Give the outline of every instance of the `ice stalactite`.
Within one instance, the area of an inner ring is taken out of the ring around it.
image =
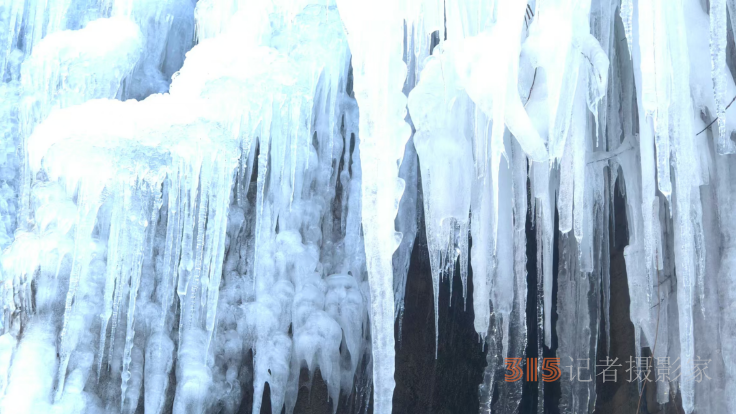
[[[490,182],[490,178],[482,177],[477,185],[478,194],[475,198],[471,213],[471,235],[473,242],[473,247],[471,251],[471,263],[473,271],[473,301],[475,317],[474,324],[476,331],[485,341],[496,338],[485,338],[492,327],[491,294],[494,290],[494,271],[496,264],[495,245],[497,240],[495,222],[491,221],[484,226],[481,217],[489,217],[494,213],[496,204],[492,196],[493,187]]]
[[[395,304],[395,313],[399,323],[399,341],[402,326],[406,285],[412,251],[418,229],[417,214],[422,214],[418,209],[418,175],[417,154],[412,140],[406,145],[406,151],[400,169],[400,178],[404,180],[406,185],[399,208],[399,212],[396,219],[396,227],[402,234],[402,240],[393,257],[393,264]]]
[[[591,363],[596,360],[597,326],[598,322],[597,303],[599,299],[598,279],[582,270],[577,251],[579,247],[571,233],[560,237],[560,267],[558,299],[558,309],[559,321],[568,320],[573,323],[558,323],[557,330],[559,341],[558,356],[563,367],[563,375],[575,379],[571,381],[565,381],[561,383],[562,391],[560,407],[562,412],[592,412],[595,405],[595,366]]]
[[[360,111],[362,186],[362,219],[368,280],[370,285],[371,331],[373,365],[374,413],[390,413],[394,386],[394,312],[392,255],[401,242],[401,234],[396,232],[394,222],[406,183],[399,176],[399,163],[403,157],[405,144],[410,137],[410,129],[404,118],[406,111],[406,98],[402,91],[406,73],[406,64],[403,59],[404,22],[399,2],[387,0],[376,3],[359,2],[352,0],[340,0],[338,4],[346,30],[352,56],[355,95]]]
[[[736,151],[736,145],[732,142],[729,134],[726,128],[726,107],[728,104],[726,93],[726,84],[728,75],[726,61],[727,31],[727,23],[726,0],[715,0],[710,3],[709,18],[710,22],[710,45],[713,88],[715,103],[715,112],[714,116],[717,117],[718,131],[717,150],[719,154],[729,154]]]
[[[464,129],[473,113],[472,102],[459,84],[451,60],[445,58],[445,53],[440,52],[442,57],[433,57],[426,61],[421,80],[411,93],[408,105],[412,115],[412,120],[417,130],[413,140],[420,162],[424,203],[425,221],[432,273],[436,331],[438,326],[439,287],[440,281],[445,275],[454,276],[456,261],[459,261],[464,297],[467,289],[469,215],[473,174],[473,165],[465,161],[472,158],[472,142]],[[443,67],[448,67],[447,75],[443,76]]]
[[[512,243],[504,243],[496,249],[497,263],[492,301],[495,316],[501,328],[501,351],[499,355],[503,361],[510,357],[524,354],[527,342],[526,307],[527,274],[526,267],[526,247],[527,183],[527,158],[520,145],[510,140],[508,135],[509,161],[503,160],[499,172],[499,217],[498,240],[512,240]],[[498,384],[498,400],[494,407],[495,412],[515,412],[522,398],[522,382],[504,382]],[[489,366],[485,369],[497,369],[497,366]],[[513,292],[503,296],[500,292]]]
[[[736,327],[731,316],[733,311],[733,302],[729,300],[736,292],[736,287],[733,276],[734,262],[733,229],[732,225],[734,218],[732,210],[726,207],[733,196],[733,189],[734,166],[728,162],[726,157],[717,157],[715,162],[716,174],[713,184],[714,197],[710,200],[716,200],[717,206],[716,210],[719,218],[719,230],[716,237],[722,237],[720,244],[722,249],[716,266],[718,276],[716,284],[718,293],[714,292],[707,298],[710,302],[726,304],[719,318],[720,329],[718,331],[722,348],[723,365],[725,382],[722,393],[723,398],[712,402],[713,406],[730,407],[736,402],[733,392],[736,388],[736,379],[733,364],[736,359],[736,349],[732,341],[727,340],[736,334]],[[713,152],[712,144],[709,151]]]
[[[538,256],[542,260],[538,260],[538,275],[542,282],[542,315],[541,322],[544,333],[543,337],[545,345],[551,348],[551,331],[553,275],[553,259],[554,229],[555,199],[550,188],[551,184],[550,169],[547,163],[533,163],[531,169],[533,173],[532,186],[537,212],[535,224],[537,228],[537,236]]]

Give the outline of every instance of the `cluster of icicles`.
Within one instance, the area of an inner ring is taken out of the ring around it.
[[[0,6],[0,227],[1,264],[0,413],[238,413],[249,388],[253,391],[252,413],[260,413],[266,383],[273,412],[293,412],[300,386],[319,369],[334,409],[350,395],[352,412],[391,413],[394,382],[394,322],[402,315],[405,283],[419,215],[424,215],[437,311],[440,281],[458,268],[465,294],[472,269],[474,325],[489,362],[480,388],[482,412],[514,413],[520,401],[522,382],[499,382],[504,357],[521,357],[527,345],[526,289],[537,290],[539,349],[552,343],[553,272],[557,271],[558,355],[564,361],[596,358],[599,334],[609,338],[610,248],[615,190],[625,196],[629,243],[625,255],[637,352],[648,346],[657,358],[708,359],[710,382],[695,382],[691,364],[684,363],[678,380],[657,382],[657,401],[664,404],[679,393],[685,412],[726,413],[736,405],[736,221],[731,196],[736,193],[736,119],[732,27],[736,27],[736,0],[143,0],[6,0]],[[560,405],[564,413],[593,412],[596,382],[563,381]],[[536,233],[538,286],[527,286],[526,225],[528,211]]]

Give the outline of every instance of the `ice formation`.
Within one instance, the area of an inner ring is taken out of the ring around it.
[[[416,232],[427,232],[437,325],[439,284],[459,273],[465,297],[472,272],[474,325],[487,358],[480,405],[483,412],[514,413],[521,398],[521,384],[498,381],[505,356],[522,356],[527,345],[526,290],[537,292],[539,349],[552,346],[553,283],[557,281],[557,356],[564,360],[595,359],[599,334],[609,338],[610,270],[609,255],[616,190],[625,198],[629,242],[625,255],[637,352],[648,346],[658,358],[711,360],[712,386],[694,381],[693,363],[683,363],[679,380],[657,383],[657,400],[663,404],[679,393],[685,412],[727,413],[736,403],[736,263],[736,224],[731,199],[736,192],[734,46],[735,0],[90,0],[5,0],[0,3],[0,295],[0,413],[238,413],[247,392],[253,394],[252,413],[259,413],[268,394],[273,412],[293,412],[299,390],[320,370],[334,411],[348,394],[381,414],[392,412],[395,344],[401,329],[407,275]],[[593,412],[596,382],[562,381],[560,407],[564,413]],[[538,286],[527,286],[527,219],[534,225]]]

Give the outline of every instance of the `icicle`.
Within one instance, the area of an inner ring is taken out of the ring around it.
[[[544,291],[545,287],[545,280],[544,278],[545,266],[544,262],[546,254],[543,247],[545,242],[544,235],[545,230],[543,226],[543,208],[540,202],[533,213],[537,215],[536,222],[538,223],[536,227],[537,255],[537,268],[536,305],[537,351],[538,359],[542,357],[542,364],[538,371],[538,375],[542,373],[545,341],[546,340],[545,315],[546,310],[545,307],[546,300]],[[537,413],[542,414],[544,410],[544,382],[538,382]],[[536,168],[532,163],[532,169]]]
[[[100,195],[102,191],[101,183],[92,181],[80,183],[78,198],[78,213],[76,222],[74,252],[68,291],[66,297],[62,329],[59,335],[61,343],[60,361],[57,377],[57,386],[54,400],[59,401],[62,395],[68,362],[78,340],[78,326],[71,326],[76,335],[67,335],[70,329],[75,310],[73,305],[75,296],[81,280],[89,265],[90,255],[91,236],[100,203]],[[75,320],[73,324],[79,324],[80,321]]]
[[[495,380],[495,375],[498,367],[501,363],[500,357],[500,346],[497,342],[497,322],[494,311],[490,315],[490,319],[488,332],[483,336],[488,339],[485,341],[486,357],[486,367],[483,373],[483,379],[479,387],[480,395],[480,412],[484,414],[489,414],[493,413],[492,404],[494,392],[494,386],[498,383]]]
[[[553,268],[553,244],[555,231],[554,226],[554,200],[551,193],[550,170],[546,163],[534,163],[532,168],[534,173],[534,186],[533,190],[535,198],[539,199],[539,206],[541,218],[538,222],[537,241],[538,251],[541,258],[538,263],[542,270],[538,275],[543,287],[543,318],[542,322],[544,330],[544,343],[547,347],[551,347],[551,337],[552,328],[551,324]]]
[[[588,229],[584,229],[584,220],[586,212],[585,199],[585,194],[591,186],[588,182],[586,186],[586,154],[588,150],[590,140],[588,135],[589,127],[587,113],[585,105],[584,84],[584,77],[580,77],[573,110],[573,120],[571,124],[570,132],[572,136],[567,139],[573,144],[570,149],[572,158],[572,186],[573,198],[572,203],[574,207],[573,211],[572,224],[573,233],[579,244],[591,242],[589,240],[583,241],[583,234]],[[581,267],[585,271],[589,271],[583,262]],[[586,223],[590,226],[590,220]],[[562,223],[562,214],[560,220]]]
[[[629,57],[633,56],[632,51],[632,46],[633,32],[632,28],[633,22],[633,13],[634,9],[633,4],[633,0],[622,0],[620,8],[620,16],[623,23],[625,36],[629,52]]]
[[[513,223],[511,237],[504,240],[512,240],[513,259],[499,256],[499,260],[507,260],[512,265],[513,279],[513,285],[510,290],[514,295],[505,294],[512,300],[511,311],[508,315],[503,315],[504,303],[498,299],[498,294],[494,303],[494,308],[498,302],[501,306],[501,311],[503,334],[502,342],[504,347],[501,353],[505,361],[508,356],[519,356],[524,355],[527,343],[526,314],[526,298],[527,290],[526,275],[526,229],[527,207],[527,160],[519,144],[515,141],[510,143],[511,150],[510,181],[511,217],[507,217],[509,223]],[[522,398],[522,381],[516,382],[504,382],[498,384],[498,400],[494,408],[500,412],[515,412]],[[506,267],[499,262],[498,272],[506,271]],[[499,214],[505,213],[505,208],[500,208]],[[498,253],[502,254],[503,250],[499,245]],[[506,226],[504,222],[499,226]],[[502,282],[497,286],[504,286]],[[505,173],[500,178],[504,179]]]
[[[726,0],[711,0],[710,5],[709,17],[710,19],[710,43],[711,65],[715,103],[715,112],[714,116],[717,117],[718,131],[716,146],[718,154],[731,154],[736,152],[736,144],[734,144],[727,132],[726,123],[726,107],[729,99],[726,95],[726,76],[730,76],[730,72],[726,64],[727,28],[727,21]]]
[[[403,308],[407,278],[411,256],[418,229],[417,216],[418,211],[417,207],[418,187],[417,189],[418,175],[417,154],[412,139],[407,144],[405,153],[400,170],[400,176],[406,182],[406,186],[397,217],[397,228],[402,234],[402,241],[393,258],[394,289],[395,295],[395,310],[396,316],[401,326],[401,315]]]
[[[558,312],[560,316],[557,327],[557,333],[559,342],[558,355],[561,359],[562,370],[576,376],[573,381],[562,381],[561,389],[560,411],[567,413],[592,412],[595,402],[595,364],[591,363],[596,360],[596,347],[591,345],[597,343],[597,306],[599,298],[598,282],[593,275],[580,272],[575,238],[568,234],[560,237],[560,270],[558,282]],[[587,368],[584,364],[586,360],[590,364]]]
[[[491,311],[490,307],[491,295],[494,291],[493,284],[496,257],[495,253],[496,233],[495,220],[487,220],[494,215],[495,208],[490,178],[482,178],[477,180],[475,187],[479,193],[474,199],[471,214],[471,234],[473,241],[473,247],[471,251],[471,262],[473,270],[473,286],[474,326],[481,339],[485,340],[490,328],[491,320]]]
[[[438,333],[438,303],[440,280],[448,275],[452,287],[456,260],[460,259],[460,270],[465,296],[467,280],[469,215],[473,174],[473,165],[465,161],[472,158],[471,139],[462,132],[472,113],[472,102],[459,86],[459,79],[453,70],[444,70],[447,61],[452,62],[453,53],[429,58],[422,73],[422,79],[409,96],[409,107],[417,131],[413,139],[419,159],[422,178],[425,220],[433,283],[436,342]],[[447,115],[438,118],[437,112]]]
[[[177,275],[176,264],[180,256],[181,250],[181,245],[179,242],[182,237],[182,210],[183,208],[181,195],[182,191],[182,182],[183,166],[180,161],[175,167],[169,178],[167,209],[167,224],[166,233],[163,271],[161,275],[161,303],[162,313],[159,324],[161,330],[165,327],[167,318],[172,304],[173,296],[172,291],[175,284]]]
[[[125,405],[126,392],[131,375],[130,365],[132,358],[133,343],[135,332],[134,325],[136,310],[136,301],[141,280],[141,275],[145,249],[144,245],[146,240],[146,229],[155,227],[156,222],[149,222],[150,215],[154,213],[148,210],[158,211],[154,199],[160,199],[161,193],[153,193],[146,185],[148,183],[136,183],[137,188],[133,189],[134,206],[132,211],[126,211],[130,237],[128,242],[134,255],[126,265],[124,274],[130,281],[127,318],[127,322],[121,379],[121,411]]]
[[[104,309],[101,315],[101,325],[99,339],[99,345],[97,353],[97,374],[99,378],[103,361],[107,331],[107,327],[113,312],[113,304],[114,292],[117,285],[117,281],[121,278],[122,262],[123,258],[119,253],[124,247],[120,245],[124,209],[123,211],[124,202],[118,202],[113,204],[112,216],[110,222],[110,227],[108,241],[107,270],[104,291]],[[114,330],[110,340],[114,342]],[[123,245],[127,241],[123,238]]]
[[[360,110],[361,152],[362,180],[362,217],[365,240],[366,259],[371,295],[371,329],[373,361],[374,413],[381,414],[390,412],[394,383],[394,304],[392,280],[392,254],[400,243],[401,235],[395,232],[394,221],[404,187],[403,181],[398,178],[398,161],[402,158],[405,144],[410,136],[409,126],[404,122],[405,100],[402,90],[406,73],[406,66],[402,60],[403,48],[403,17],[396,1],[382,0],[377,3],[358,3],[340,0],[337,3],[346,28],[351,49],[355,91]]]
[[[700,223],[693,223],[692,206],[693,201],[692,192],[699,191],[692,178],[697,176],[691,155],[696,152],[693,146],[691,117],[692,111],[691,100],[686,98],[689,94],[690,64],[689,54],[685,33],[678,31],[673,36],[673,65],[678,68],[672,80],[672,95],[676,103],[672,109],[672,117],[674,164],[676,192],[673,202],[674,218],[674,256],[677,275],[677,301],[681,359],[683,363],[681,370],[682,377],[681,388],[683,408],[687,414],[694,410],[694,384],[695,380],[693,375],[695,356],[693,332],[693,312],[694,286],[696,281],[695,256],[691,253],[695,251],[695,225],[700,227]],[[685,7],[667,8],[668,20],[679,27],[685,27]]]
[[[493,307],[502,328],[502,353],[504,360],[509,353],[510,334],[509,330],[515,295],[509,293],[514,291],[514,247],[508,241],[513,240],[513,202],[511,165],[507,162],[501,162],[497,180],[499,187],[497,191],[498,195],[498,224],[496,236],[497,240],[496,248],[497,264],[493,285]]]
[[[705,316],[705,289],[706,267],[706,256],[708,253],[706,248],[703,224],[703,215],[701,197],[697,187],[692,193],[692,216],[695,256],[694,254],[695,268],[695,278],[697,286],[698,301],[700,305],[701,314]]]
[[[562,234],[569,233],[573,228],[574,184],[574,148],[571,139],[568,138],[564,153],[560,164],[560,177],[558,201],[559,223],[559,229]]]
[[[221,154],[223,159],[217,163],[217,179],[214,196],[210,206],[214,213],[214,217],[208,217],[214,225],[208,238],[209,262],[206,287],[207,296],[203,295],[203,302],[207,305],[204,314],[204,325],[209,335],[208,342],[208,349],[215,328],[216,316],[218,305],[220,286],[225,248],[225,242],[228,214],[228,209],[230,202],[230,193],[232,186],[232,165],[229,161],[227,154]]]
[[[610,338],[611,316],[610,312],[611,300],[611,293],[610,289],[611,281],[611,263],[610,258],[611,252],[610,243],[611,235],[610,228],[615,229],[615,223],[611,222],[611,218],[614,214],[613,209],[614,201],[609,199],[613,192],[612,187],[615,187],[615,182],[611,177],[611,173],[604,177],[605,183],[603,188],[609,190],[603,196],[605,200],[602,204],[602,218],[598,224],[601,235],[601,240],[602,244],[600,253],[601,273],[601,281],[603,292],[603,313],[605,321],[606,355],[610,354]]]

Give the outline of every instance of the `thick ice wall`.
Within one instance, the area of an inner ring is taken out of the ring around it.
[[[169,79],[174,72],[180,68],[183,62],[185,52],[193,45],[194,27],[194,2],[190,0],[168,0],[162,1],[140,0],[114,0],[110,6],[110,16],[117,16],[128,17],[139,25],[146,41],[146,62],[162,72],[165,78]]]
[[[166,360],[172,338],[171,291],[176,285],[182,310],[180,318],[179,364],[175,411],[210,405],[207,387],[194,390],[189,379],[211,380],[208,365],[181,364],[206,355],[213,329],[222,258],[217,255],[225,245],[224,227],[230,187],[226,170],[213,169],[216,159],[240,154],[234,147],[210,159],[187,140],[172,143],[169,136],[207,134],[213,124],[199,119],[222,121],[216,132],[244,150],[244,159],[258,136],[265,150],[263,171],[275,172],[272,182],[282,184],[267,190],[267,208],[284,213],[281,223],[285,232],[291,223],[304,233],[307,250],[313,252],[322,239],[318,222],[332,199],[338,171],[329,172],[337,151],[347,144],[339,132],[347,70],[347,48],[336,11],[319,7],[302,16],[296,30],[279,22],[284,33],[272,43],[279,51],[253,43],[254,54],[247,60],[230,58],[236,42],[225,38],[199,46],[191,55],[170,96],[155,96],[141,103],[98,101],[56,113],[32,135],[28,163],[31,172],[43,171],[45,179],[61,182],[69,194],[78,197],[78,212],[72,213],[86,225],[74,230],[77,245],[84,244],[96,216],[103,225],[98,236],[109,245],[101,307],[102,325],[92,325],[80,312],[67,311],[61,329],[100,329],[97,353],[97,377],[109,375],[102,368],[105,356],[112,375],[122,375],[120,397],[110,387],[102,391],[108,401],[119,402],[123,411],[135,410],[144,374],[151,388],[166,393],[172,364]],[[160,78],[147,68],[164,65],[171,56],[171,34],[166,34],[175,19],[187,15],[175,2],[157,3],[136,1],[108,3],[109,13],[131,17],[139,26],[137,52],[144,57],[126,69],[100,72],[119,76],[118,81],[137,68],[122,96],[136,96],[136,76],[142,69],[147,80]],[[82,80],[61,97],[75,104],[91,98],[121,96],[119,83],[107,94],[86,96]],[[257,364],[259,378],[271,367],[284,366],[282,388],[288,374],[289,348],[277,347],[287,352],[273,354],[269,365]],[[38,89],[45,92],[44,62],[54,55],[40,48],[38,63],[25,63],[31,74],[36,66]],[[335,256],[327,265],[336,270],[353,270],[354,278],[362,278],[360,265],[354,266],[353,252],[350,257]],[[65,380],[68,362],[78,342],[66,334],[58,382]],[[73,271],[66,302],[73,301],[86,274],[83,264]],[[101,26],[101,20],[72,35],[72,39],[56,41],[57,49],[86,45],[74,39]],[[360,185],[347,186],[351,175],[358,177],[359,165],[350,152],[346,158],[352,173],[342,179],[353,195]],[[153,277],[151,251],[159,250],[163,261]],[[47,107],[64,106],[53,93],[41,96]],[[339,339],[320,365],[339,359]],[[293,18],[302,9],[279,10],[273,19]],[[164,408],[162,398],[146,398],[147,405],[157,412]],[[319,32],[324,10],[329,13],[332,31]],[[362,352],[353,338],[351,366],[355,367]],[[65,391],[59,385],[56,400],[66,401],[74,386]],[[91,252],[74,251],[75,260],[85,264]],[[310,219],[303,223],[298,212],[288,213],[292,202]],[[222,70],[216,73],[204,72],[219,58]],[[72,153],[88,155],[84,163],[70,162]],[[333,377],[331,389],[339,391],[341,374]],[[360,234],[353,231],[350,246],[359,246]],[[166,218],[166,229],[156,229],[159,215]],[[349,390],[355,368],[351,368],[344,386]],[[283,273],[300,286],[301,275]],[[313,178],[302,181],[303,171],[313,170]],[[320,141],[313,143],[310,131],[314,127]],[[356,195],[345,197],[346,204],[355,204]],[[280,393],[276,383],[271,383],[276,400]],[[256,347],[265,352],[270,346],[265,342]],[[240,104],[232,105],[228,99],[238,96]],[[335,242],[343,243],[340,226]],[[330,62],[321,58],[328,53],[334,57]],[[202,297],[202,310],[193,305]],[[123,57],[126,49],[113,45]],[[96,121],[82,129],[85,119]],[[123,218],[135,210],[132,221]],[[157,312],[159,321],[149,321]],[[143,373],[143,359],[149,360]],[[204,194],[195,197],[198,187]],[[32,211],[41,219],[41,211]]]
[[[140,178],[154,183],[163,180],[163,175],[171,172],[176,164],[175,160],[186,160],[191,157],[205,158],[201,152],[207,140],[217,145],[234,145],[235,139],[221,130],[218,123],[204,118],[208,111],[204,103],[193,101],[176,101],[169,95],[156,95],[140,103],[135,101],[95,100],[52,113],[44,123],[37,128],[29,139],[31,150],[29,160],[32,171],[37,172],[42,169],[50,180],[66,179],[71,193],[81,179],[89,177],[104,182],[119,176],[120,180]],[[84,163],[74,163],[65,155],[84,148],[103,159],[92,158]],[[215,153],[225,150],[216,146],[205,153]],[[95,121],[86,123],[80,122],[87,117]],[[219,132],[211,136],[207,134],[211,130]]]
[[[0,247],[5,248],[12,242],[13,234],[17,224],[18,202],[17,198],[19,171],[21,167],[17,149],[20,142],[19,129],[19,117],[18,104],[21,98],[20,85],[16,77],[10,82],[0,84],[0,119],[2,119],[0,126],[0,197],[0,216],[2,223],[0,227]]]
[[[236,37],[223,37],[202,42],[189,52],[186,64],[172,83],[171,95],[189,98],[201,98],[210,103],[215,114],[223,119],[228,127],[244,141],[243,148],[249,150],[251,140],[265,132],[264,141],[268,139],[274,110],[280,111],[282,102],[273,102],[279,98],[278,91],[283,93],[296,82],[297,70],[292,61],[271,48],[255,45],[251,46],[247,53],[239,54],[230,53],[231,48],[239,44]],[[215,70],[209,69],[214,62]]]
[[[9,138],[16,140],[15,136],[27,136],[34,125],[54,107],[66,106],[96,97],[114,97],[117,93],[124,76],[132,70],[140,55],[140,33],[136,25],[126,20],[114,19],[96,21],[83,30],[59,32],[41,41],[36,51],[23,65],[21,71],[22,82],[20,86],[24,91],[24,100],[17,122],[7,118],[7,121],[20,123],[21,128],[16,127],[11,129]],[[90,62],[100,67],[110,68],[110,72],[90,71]],[[22,186],[25,190],[21,202],[27,197],[30,204],[29,182],[23,182]],[[15,86],[14,81],[2,86],[11,88]],[[108,37],[108,42],[101,42],[100,37]],[[27,143],[20,148],[25,152]],[[30,179],[30,170],[26,173]]]
[[[21,49],[24,55],[29,55],[33,49],[44,37],[67,28],[67,24],[74,25],[77,16],[68,13],[71,0],[62,0],[51,4],[30,0],[10,0],[4,2],[0,8],[3,12],[0,16],[0,26],[2,34],[2,43],[0,53],[0,81],[4,81],[10,56],[14,49]]]
[[[42,113],[39,118],[44,118],[50,106],[65,107],[96,98],[114,98],[118,93],[124,78],[130,74],[142,55],[143,41],[142,35],[136,24],[125,18],[98,19],[87,25],[84,29],[73,31],[62,31],[46,37],[23,64],[21,74],[23,86],[28,93],[37,95]]]
[[[231,27],[247,37],[243,39],[248,43],[254,42],[260,43],[267,39],[270,32],[268,25],[268,2],[256,2],[244,0],[217,1],[213,0],[203,0],[197,2],[195,9],[196,29],[196,37],[200,41],[220,35],[229,31]]]
[[[193,31],[193,4],[188,9],[177,6],[189,2],[147,2],[136,3],[137,7],[129,13],[120,12],[122,2],[61,1],[46,6],[38,2],[14,0],[6,3],[9,8],[20,14],[16,18],[7,15],[15,29],[10,29],[7,56],[18,56],[9,62],[3,61],[3,70],[7,69],[12,78],[14,60],[25,60],[21,75],[23,94],[20,116],[20,139],[26,139],[37,123],[48,115],[52,108],[77,104],[89,99],[137,96],[141,98],[152,92],[161,92],[169,88],[164,76],[155,74],[148,68],[165,66],[168,76],[181,65],[185,49],[190,48],[192,33],[173,35],[161,23],[176,21],[176,32],[186,32],[184,21],[189,18],[190,33]],[[29,171],[24,159],[21,171],[20,198],[20,210],[21,224],[25,225],[28,217]],[[150,48],[158,48],[158,56],[151,57],[151,53]],[[114,17],[107,20],[112,8]],[[150,88],[151,81],[160,85]],[[135,20],[144,30],[142,34]],[[24,39],[18,38],[19,34],[24,34]],[[15,49],[22,46],[23,51]]]
[[[338,127],[336,121],[340,106],[337,96],[347,77],[347,48],[336,11],[314,6],[304,10],[296,19],[293,26],[287,26],[267,41],[244,43],[238,31],[202,41],[188,54],[187,63],[177,76],[172,86],[172,95],[202,97],[223,112],[223,116],[230,119],[245,141],[242,148],[250,150],[250,141],[257,137],[279,155],[274,157],[276,170],[281,174],[283,166],[289,164],[287,185],[295,192],[302,174],[296,174],[296,157],[308,156],[308,146],[312,143],[303,128],[319,127],[321,133],[334,135]],[[232,54],[232,48],[244,48],[244,53]],[[291,123],[291,127],[282,128],[282,119]],[[330,150],[334,147],[328,139],[329,145],[319,151]],[[331,56],[331,60],[316,58],[321,55]],[[330,18],[324,21],[325,10]],[[318,121],[327,125],[314,125]],[[303,159],[303,168],[308,167]],[[272,134],[278,138],[271,139]],[[294,152],[298,146],[299,153]]]
[[[290,22],[308,6],[316,6],[334,8],[335,0],[320,1],[310,0],[270,0],[262,1],[238,0],[203,0],[197,2],[195,13],[197,23],[196,28],[197,38],[201,40],[214,37],[224,33],[235,32],[246,36],[247,42],[255,41],[259,42],[268,40],[274,27],[269,27],[269,16],[279,15],[279,19],[283,18],[282,22]],[[274,28],[278,31],[280,25]]]
[[[728,190],[731,114],[727,103],[736,90],[726,65],[726,14],[733,1],[711,1],[709,11],[697,0],[621,2],[619,23],[615,3],[584,0],[441,3],[435,0],[399,2],[234,1],[144,0],[34,2],[17,0],[0,5],[1,49],[4,99],[0,178],[4,199],[12,199],[12,147],[24,137],[23,227],[2,257],[4,333],[0,340],[0,391],[4,406],[23,411],[135,412],[143,395],[147,412],[239,411],[243,387],[254,387],[257,412],[267,382],[274,407],[294,407],[302,369],[322,372],[335,408],[339,393],[366,386],[358,368],[368,349],[372,355],[376,411],[388,412],[393,384],[393,323],[402,303],[401,273],[411,250],[410,239],[394,254],[401,235],[414,237],[412,203],[418,183],[413,147],[420,160],[430,249],[452,265],[457,254],[467,262],[468,229],[473,237],[475,327],[488,351],[482,408],[513,411],[521,395],[517,384],[500,384],[498,404],[491,408],[495,370],[502,356],[521,353],[525,342],[526,205],[531,209],[538,240],[540,334],[550,346],[555,208],[562,236],[559,306],[560,357],[595,356],[600,289],[608,312],[608,226],[617,177],[626,197],[630,242],[625,251],[637,351],[648,345],[656,357],[686,358],[723,349],[724,363],[713,368],[724,389],[695,385],[688,366],[679,384],[657,386],[660,404],[681,390],[685,409],[718,412],[733,385],[727,304],[730,299]],[[594,386],[574,384],[563,388],[563,405],[568,412],[590,411]],[[165,90],[192,42],[194,15],[198,43],[189,54],[168,95],[156,95],[137,103],[87,99],[142,97]],[[417,133],[407,151],[406,96],[411,91],[408,108]],[[0,206],[5,233],[12,231],[13,202]],[[250,349],[256,354],[252,373],[244,359]],[[703,319],[724,306],[719,322]],[[433,260],[433,275],[445,268]],[[348,87],[351,58],[355,77]]]
[[[288,332],[292,296],[296,307],[314,283],[324,285],[322,279],[335,270],[352,270],[359,257],[338,255],[330,251],[320,252],[321,247],[347,244],[342,224],[336,230],[323,224],[334,196],[338,172],[335,166],[348,142],[340,133],[341,123],[351,123],[353,115],[344,120],[345,84],[347,80],[347,45],[335,8],[310,6],[295,15],[271,13],[270,22],[275,31],[272,38],[250,37],[249,53],[231,54],[232,47],[242,47],[242,33],[237,29],[204,40],[188,54],[187,62],[172,86],[172,96],[200,96],[216,106],[239,136],[244,151],[259,146],[256,197],[253,213],[257,218],[253,232],[256,242],[253,270],[255,301],[246,305],[244,311],[248,321],[237,328],[246,338],[246,347],[253,347],[256,359],[254,385],[257,397],[253,409],[258,412],[264,383],[269,382],[273,406],[279,407],[286,403],[290,411],[295,401],[301,364],[305,362],[312,373],[318,366],[330,385],[330,393],[335,408],[343,376],[350,376],[344,383],[347,392],[352,386],[353,367],[343,374],[340,369],[340,325],[324,312],[324,301],[303,315],[301,322],[293,326],[294,344]],[[362,352],[354,343],[348,358],[355,367]],[[358,319],[341,328],[359,332],[363,319]],[[339,178],[344,188],[357,188],[348,175]],[[331,338],[330,346],[324,348],[313,339],[325,336]],[[351,275],[357,285],[361,281],[362,269]],[[198,13],[198,27],[204,27],[207,17]],[[346,157],[348,168],[355,156],[348,151]],[[355,214],[348,205],[340,214]],[[349,195],[342,200],[350,205],[355,196]],[[219,62],[219,70],[212,72],[212,61]],[[294,19],[290,25],[283,25],[289,15]],[[279,294],[289,285],[290,295]],[[252,167],[243,168],[244,177]],[[273,322],[258,322],[262,317]]]
[[[104,354],[107,321],[112,315],[111,352],[115,347],[117,316],[127,307],[127,327],[124,332],[122,390],[124,396],[138,398],[142,365],[141,349],[133,343],[137,330],[135,319],[138,290],[149,291],[155,280],[144,265],[144,252],[150,251],[162,197],[160,189],[168,175],[172,178],[191,169],[197,170],[204,188],[213,187],[205,196],[211,211],[202,206],[187,209],[184,202],[184,211],[198,215],[199,219],[190,218],[189,223],[201,222],[209,217],[206,238],[204,226],[198,227],[199,252],[191,255],[197,266],[182,273],[186,293],[188,280],[204,284],[188,302],[201,301],[203,310],[194,309],[182,316],[195,321],[205,338],[212,333],[221,265],[222,261],[220,227],[229,201],[230,183],[237,158],[237,142],[213,122],[199,120],[191,115],[207,112],[191,103],[177,107],[167,96],[156,96],[144,102],[94,101],[54,113],[30,138],[31,147],[37,150],[29,158],[34,171],[43,170],[46,178],[63,183],[69,194],[77,197],[73,259],[82,267],[72,269],[62,325],[61,362],[55,401],[62,403],[66,397],[62,393],[67,366],[72,352],[80,352],[76,332],[84,332],[93,339],[99,333],[90,333],[95,325],[101,330],[99,348],[85,346],[93,361],[95,352],[100,365]],[[116,200],[118,208],[100,210],[100,215],[111,214],[108,241],[110,249],[107,259],[108,270],[94,273],[109,280],[97,283],[96,297],[105,298],[104,303],[98,301],[99,311],[84,311],[78,296],[95,285],[85,282],[94,253],[82,247],[91,234],[100,205],[105,197]],[[195,181],[182,184],[182,194],[196,193],[199,183]],[[78,163],[69,154],[84,154],[88,162]],[[124,300],[123,286],[130,283],[128,302]],[[102,327],[93,322],[98,314],[103,314]],[[42,220],[42,208],[35,208],[36,220]],[[147,296],[143,296],[137,307],[146,307]],[[92,125],[84,125],[90,116],[98,122]],[[167,308],[166,303],[159,303],[159,313]],[[179,110],[166,110],[167,103]],[[110,354],[108,364],[115,364]],[[192,322],[182,325],[185,331]],[[128,392],[128,383],[134,387]],[[123,398],[119,403],[126,406]]]
[[[141,57],[143,39],[137,26],[126,18],[96,20],[83,29],[75,31],[63,31],[52,34],[39,43],[34,52],[21,65],[21,84],[23,96],[19,112],[21,150],[24,154],[20,180],[20,200],[19,225],[25,228],[29,219],[29,195],[33,178],[28,159],[29,147],[28,138],[38,123],[46,117],[54,108],[63,108],[97,98],[116,98],[125,79],[131,74]]]
[[[41,2],[33,0],[8,0],[1,5],[0,24],[2,31],[0,49],[0,80],[6,80],[9,69],[10,56],[17,50],[27,58],[41,40],[57,32],[65,30],[80,30],[96,19],[114,16],[128,17],[140,25],[149,46],[146,60],[163,71],[164,83],[181,65],[185,53],[192,45],[194,26],[193,13],[194,3],[190,0],[154,1],[146,0],[63,0],[51,2]]]

